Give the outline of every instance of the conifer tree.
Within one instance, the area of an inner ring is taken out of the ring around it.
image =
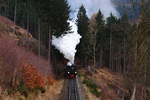
[[[70,29],[69,27],[69,23],[67,22],[69,18],[70,8],[69,4],[68,4],[67,0],[51,0],[51,1],[53,5],[51,6],[54,6],[50,9],[51,11],[51,13],[49,13],[51,18],[50,20],[50,24],[53,32],[54,32],[54,35],[59,36],[62,34],[63,34]]]
[[[118,19],[112,14],[111,13],[110,17],[107,18],[106,31],[108,32],[109,36],[109,68],[113,69],[112,65],[113,61],[112,58],[113,60],[112,51],[113,45],[113,41],[114,33],[116,32],[114,32],[116,28],[115,27],[118,21]]]
[[[105,36],[105,29],[104,25],[105,25],[103,16],[100,10],[99,10],[95,19],[96,19],[96,26],[97,24],[96,30],[97,28],[96,36],[95,41],[96,39],[96,55],[98,55],[96,58],[100,59],[98,60],[99,64],[99,66],[101,66],[103,65],[103,50],[105,43],[104,44]]]
[[[91,35],[89,31],[89,20],[86,14],[86,11],[83,5],[82,5],[79,10],[78,13],[77,18],[78,18],[77,20],[78,32],[82,37],[80,43],[77,48],[78,49],[77,56],[81,59],[79,60],[83,60],[80,62],[83,62],[83,64],[87,63],[92,57],[92,48],[91,39]]]

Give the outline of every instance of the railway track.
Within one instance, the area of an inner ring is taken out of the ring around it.
[[[79,100],[79,96],[77,84],[76,79],[71,79],[69,80],[68,81],[68,100]]]
[[[64,82],[64,86],[62,90],[61,95],[59,100],[86,100],[82,97],[83,95],[82,91],[83,92],[82,90],[81,92],[81,86],[80,88],[78,78],[74,79],[66,79]]]

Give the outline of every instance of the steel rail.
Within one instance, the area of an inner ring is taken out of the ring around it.
[[[78,89],[76,79],[70,79],[72,80],[68,80],[68,100],[79,100],[78,97]]]

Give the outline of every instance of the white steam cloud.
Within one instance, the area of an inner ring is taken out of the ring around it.
[[[75,23],[76,22],[70,21],[68,21],[70,25],[71,29],[71,30],[66,33],[68,34],[64,34],[57,38],[54,36],[52,36],[52,45],[56,47],[55,48],[59,50],[61,54],[62,53],[63,54],[65,58],[69,60],[68,65],[70,65],[74,64],[75,54],[77,52],[76,47],[80,42],[80,40],[81,36],[79,35],[77,31],[77,27]]]
[[[112,14],[119,17],[120,15],[117,11],[114,5],[111,0],[68,0],[69,4],[71,5],[71,9],[73,12],[71,13],[72,17],[76,17],[77,12],[80,6],[83,5],[84,5],[85,9],[86,7],[87,13],[87,14],[89,17],[93,15],[91,14],[98,13],[96,12],[100,9],[102,12],[105,18],[109,17],[111,12]]]
[[[76,46],[80,43],[80,39],[81,37],[78,33],[77,31],[78,29],[74,21],[68,21],[70,25],[71,29],[71,30],[66,33],[68,34],[64,34],[57,38],[58,37],[52,36],[52,45],[63,54],[65,58],[69,60],[68,65],[70,65],[74,64],[75,55],[77,51],[76,48]],[[111,12],[113,15],[114,13],[114,15],[119,17],[120,16],[118,12],[116,11],[115,7],[111,1],[112,0],[68,0],[69,3],[71,7],[72,12],[71,13],[72,16],[75,20],[76,18],[79,7],[83,4],[87,11],[87,15],[90,17],[100,9],[102,12],[105,18],[109,17]]]

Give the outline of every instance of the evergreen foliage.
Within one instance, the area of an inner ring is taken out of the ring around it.
[[[89,20],[86,14],[86,11],[83,5],[82,5],[79,10],[78,13],[77,18],[78,18],[77,20],[78,32],[82,37],[80,43],[77,48],[78,49],[77,56],[84,64],[86,63],[91,59],[92,55],[92,48],[91,39],[91,35],[89,31]]]
[[[58,36],[59,36],[69,30],[69,23],[66,21],[69,19],[70,7],[68,4],[67,0],[44,0],[44,3],[43,0],[6,0],[4,1],[3,1],[6,5],[5,15],[12,20],[15,21],[16,24],[28,30],[34,37],[38,39],[38,29],[39,31],[38,25],[40,24],[41,27],[40,30],[42,34],[40,38],[42,42],[46,45],[48,45],[48,33],[51,32],[51,34]]]

